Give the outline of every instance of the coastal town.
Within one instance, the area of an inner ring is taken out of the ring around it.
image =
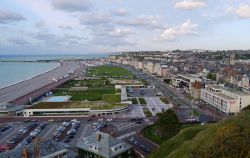
[[[127,0],[0,0],[0,158],[250,158],[250,19],[250,0],[145,0],[141,1]]]
[[[59,62],[60,66],[48,72],[22,82],[0,89],[0,157],[20,157],[24,158],[33,157],[103,157],[108,158],[119,157],[123,158],[134,157],[154,157],[159,154],[160,146],[169,145],[165,141],[172,141],[177,147],[182,145],[185,141],[177,143],[174,139],[184,133],[195,132],[194,136],[186,139],[191,140],[195,135],[221,120],[236,116],[250,106],[249,68],[250,60],[250,51],[231,50],[233,51],[175,50],[169,51],[120,52],[103,58],[83,59],[71,59],[45,62]],[[162,130],[167,123],[160,120],[167,116],[170,121],[178,120],[174,126],[170,124],[173,129],[181,129],[182,133]],[[169,149],[168,154],[175,154],[173,150]]]

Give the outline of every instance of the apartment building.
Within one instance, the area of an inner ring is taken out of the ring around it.
[[[223,113],[229,115],[231,115],[241,111],[241,109],[249,105],[250,103],[250,95],[241,91],[237,91],[233,89],[229,89],[229,88],[216,85],[207,85],[204,87],[206,88],[201,90],[201,96],[200,98],[214,108]]]

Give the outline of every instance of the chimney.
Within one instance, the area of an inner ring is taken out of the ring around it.
[[[100,142],[101,138],[101,134],[99,133],[95,136],[97,136],[97,141]]]
[[[28,149],[26,148],[24,149],[23,149],[21,154],[21,158],[29,158],[28,151]]]

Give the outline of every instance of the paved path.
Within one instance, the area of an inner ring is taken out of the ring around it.
[[[164,110],[167,110],[169,107],[165,104],[157,97],[144,97],[144,98],[147,103],[149,109],[153,116],[154,116],[158,113],[160,113]]]
[[[129,133],[127,133],[116,138],[117,139],[123,139],[127,138],[136,134],[136,133],[137,132],[133,131]]]
[[[61,66],[44,74],[40,75],[29,80],[24,81],[14,85],[1,89],[0,90],[0,103],[7,103],[17,99],[28,94],[54,82],[52,79],[54,78],[58,78],[57,79],[66,75],[72,70],[75,70],[80,68],[80,66],[79,62],[73,61],[64,61]]]

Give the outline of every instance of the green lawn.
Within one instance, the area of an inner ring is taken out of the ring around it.
[[[200,114],[196,109],[193,109],[193,116],[197,117],[201,115]],[[192,116],[192,111],[191,112],[190,110],[189,115]]]
[[[114,88],[115,87],[103,87],[101,88],[90,88],[86,91],[76,91],[58,90],[54,91],[54,95],[57,96],[66,95],[73,96],[70,99],[70,101],[86,101],[84,100],[93,101],[102,100],[104,94],[115,94],[116,92]]]
[[[136,98],[132,98],[132,100],[131,98],[132,104],[138,104],[138,102]]]
[[[60,88],[64,88],[79,87],[99,87],[108,86],[112,86],[108,80],[109,79],[89,79],[87,80],[72,80],[68,81],[62,85],[61,84]]]
[[[138,98],[141,105],[142,104],[147,104],[144,98]]]
[[[169,104],[169,100],[168,102],[167,98],[160,98],[161,101],[166,104]]]
[[[98,66],[100,67],[95,67],[91,69],[88,70],[87,75],[90,76],[104,77],[123,78],[134,78],[135,76],[135,75],[126,69],[120,67],[112,66]]]
[[[151,112],[150,112],[148,108],[144,108],[143,111],[146,117],[152,117],[153,116]]]
[[[168,157],[174,158],[179,157],[183,158],[184,157],[188,157],[187,153],[184,152],[189,150],[188,149],[190,146],[187,145],[187,142],[191,140],[200,132],[205,129],[206,129],[207,126],[196,125],[188,128],[186,128],[182,130],[176,135],[170,139],[168,140],[164,140],[166,141],[161,144],[160,148],[157,149],[151,153],[148,157],[151,158],[170,158]],[[186,154],[183,154],[184,153]]]
[[[121,101],[121,95],[119,94],[104,94],[103,97],[103,101],[104,101],[108,103],[120,103]]]

